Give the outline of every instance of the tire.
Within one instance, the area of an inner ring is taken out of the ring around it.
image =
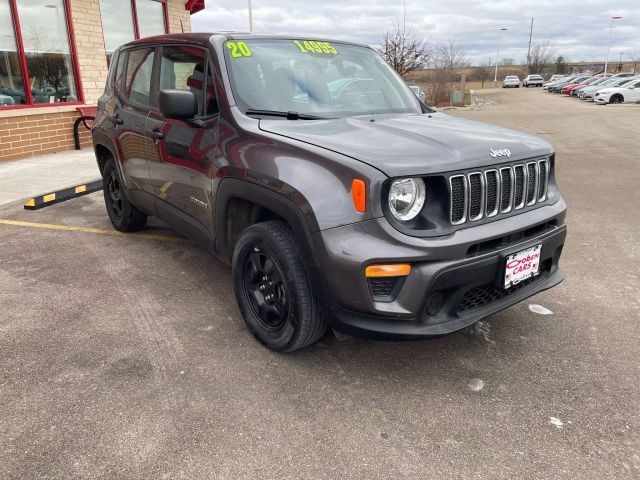
[[[235,293],[239,308],[249,329],[260,342],[272,350],[280,352],[291,352],[313,344],[323,336],[328,328],[321,308],[313,293],[310,281],[304,267],[296,240],[288,226],[280,221],[269,221],[249,226],[240,236],[234,249],[232,264],[232,273]]]
[[[614,104],[620,104],[624,102],[624,101],[623,97],[619,94],[614,94],[610,99],[609,103]]]
[[[145,227],[147,219],[147,215],[131,204],[125,195],[123,185],[116,167],[114,159],[111,158],[107,160],[103,169],[103,191],[106,209],[112,224],[116,230],[124,232],[130,232],[139,230]]]

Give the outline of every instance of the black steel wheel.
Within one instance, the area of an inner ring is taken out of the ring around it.
[[[108,175],[104,180],[104,184],[106,205],[115,220],[120,221],[122,216],[122,195],[120,187],[120,183],[114,168],[109,170]]]
[[[282,327],[288,316],[289,305],[284,277],[280,267],[270,254],[255,247],[254,250],[245,257],[243,268],[243,292],[254,316],[262,328],[272,331],[276,331]]]
[[[283,221],[269,221],[249,226],[240,236],[235,246],[232,262],[234,289],[239,308],[248,327],[255,337],[270,349],[281,352],[291,352],[315,343],[325,332],[327,328],[323,313],[315,296],[303,262],[297,242],[290,228]]]
[[[103,190],[106,209],[109,217],[113,225],[117,230],[125,232],[140,230],[145,226],[147,219],[147,215],[130,203],[124,192],[124,187],[115,165],[114,161],[111,157],[106,162],[103,168]]]

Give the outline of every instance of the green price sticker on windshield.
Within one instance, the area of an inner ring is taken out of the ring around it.
[[[309,53],[322,54],[335,55],[339,52],[328,42],[304,41],[294,40],[294,43],[302,53]]]
[[[231,57],[235,58],[250,57],[252,54],[250,49],[245,42],[239,41],[241,42],[227,42],[226,45],[230,51]]]

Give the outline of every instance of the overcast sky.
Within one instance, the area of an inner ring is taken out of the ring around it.
[[[415,33],[433,43],[451,39],[461,44],[474,64],[484,63],[496,56],[497,33],[499,28],[508,28],[502,35],[500,58],[512,58],[517,62],[525,61],[531,16],[534,20],[532,45],[548,40],[551,47],[572,61],[599,59],[605,58],[611,16],[618,15],[624,17],[614,23],[610,58],[617,61],[619,53],[640,55],[640,0],[406,0],[407,22],[412,23]],[[254,31],[318,36],[357,41],[374,46],[380,43],[383,33],[391,28],[394,17],[402,17],[403,1],[352,0],[253,0]],[[247,0],[206,0],[206,10],[194,15],[191,20],[194,31],[248,30]]]

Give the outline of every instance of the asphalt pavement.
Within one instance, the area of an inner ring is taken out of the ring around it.
[[[561,262],[567,280],[561,285],[487,319],[468,330],[434,340],[414,342],[376,342],[328,335],[315,346],[289,355],[274,354],[257,343],[245,327],[235,302],[229,268],[155,220],[140,236],[116,235],[108,220],[100,192],[35,211],[24,211],[19,201],[0,207],[0,479],[148,478],[379,479],[453,478],[628,479],[640,478],[640,189],[640,137],[637,133],[640,108],[586,104],[533,89],[483,92],[480,110],[457,110],[449,113],[524,130],[547,138],[557,147],[557,177],[568,206],[568,238]]]

